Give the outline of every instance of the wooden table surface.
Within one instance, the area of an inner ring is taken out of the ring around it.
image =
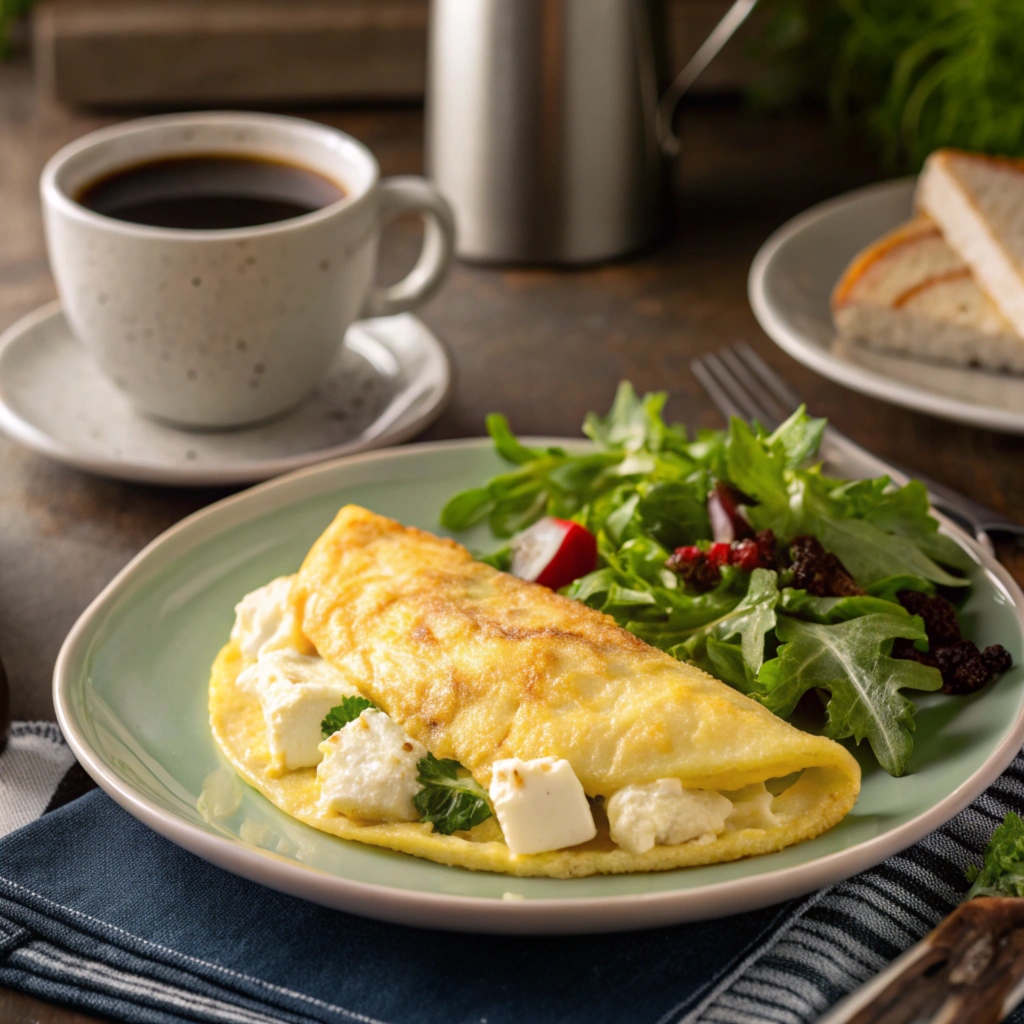
[[[758,328],[746,299],[746,273],[756,249],[773,229],[808,205],[881,176],[870,160],[812,112],[765,118],[733,103],[705,101],[684,111],[686,151],[676,175],[677,218],[669,240],[626,261],[587,269],[492,269],[458,265],[445,289],[421,313],[447,345],[456,370],[451,402],[424,438],[479,436],[486,412],[500,409],[523,434],[575,435],[586,410],[606,410],[619,379],[630,378],[639,390],[668,389],[670,417],[696,427],[723,423],[687,368],[692,357],[741,339],[748,341],[810,401],[812,409],[870,450],[915,468],[1012,517],[1024,518],[1024,443],[1021,438],[957,425],[881,403],[821,379],[777,350]],[[0,652],[9,672],[13,718],[53,718],[49,681],[59,645],[78,615],[117,570],[146,543],[185,515],[225,495],[228,491],[172,489],[102,480],[50,462],[0,437]],[[36,183],[43,161],[65,142],[118,118],[65,111],[34,95],[27,65],[15,61],[0,70],[0,329],[54,296],[42,239]],[[420,172],[422,120],[418,109],[302,112],[349,131],[376,151],[384,174]],[[81,1024],[86,1018],[0,989],[0,1019],[7,1024]],[[398,227],[386,237],[385,273],[398,276],[418,244],[413,228]],[[1024,581],[1024,551],[1005,546],[1000,553],[1018,580]]]

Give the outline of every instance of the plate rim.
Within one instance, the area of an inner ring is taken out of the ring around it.
[[[811,206],[785,222],[770,235],[756,252],[748,274],[748,301],[761,328],[776,345],[797,361],[825,377],[860,393],[939,418],[1009,433],[1024,433],[1024,414],[986,406],[927,390],[905,382],[896,382],[879,372],[843,359],[824,349],[788,323],[773,307],[767,296],[766,281],[778,252],[803,233],[844,209],[870,200],[880,193],[912,190],[916,178],[911,176],[885,180],[851,190]]]
[[[574,934],[632,930],[720,917],[772,905],[838,882],[875,865],[934,831],[979,796],[1013,759],[1024,743],[1024,702],[1010,731],[985,761],[942,800],[904,824],[858,844],[806,863],[690,889],[666,892],[573,898],[547,897],[514,900],[432,893],[352,880],[285,859],[236,839],[213,834],[157,805],[107,765],[92,750],[73,713],[70,694],[87,650],[110,609],[165,546],[198,529],[200,539],[232,526],[231,517],[253,502],[253,512],[262,512],[312,498],[316,492],[301,490],[318,477],[328,478],[354,464],[420,458],[430,453],[492,446],[490,437],[424,443],[363,453],[306,468],[229,496],[189,515],[151,541],[119,571],[82,613],[61,646],[53,673],[53,698],[60,729],[84,769],[113,800],[142,822],[177,845],[228,871],[268,887],[330,907],[393,923],[447,930],[499,934]],[[997,587],[1007,595],[1024,629],[1024,594],[1007,570],[957,526],[942,520]],[[537,445],[579,443],[583,439],[528,437],[523,442]],[[508,876],[510,889],[515,888],[516,876]]]
[[[184,487],[197,487],[249,485],[305,468],[313,464],[400,444],[413,438],[441,414],[451,395],[453,376],[451,362],[445,347],[432,329],[413,311],[396,315],[417,320],[423,333],[423,343],[441,371],[441,386],[435,401],[414,418],[396,430],[363,440],[313,449],[294,455],[255,461],[233,467],[162,467],[152,462],[87,455],[62,443],[21,414],[7,401],[3,384],[0,379],[0,429],[15,442],[61,464],[109,478],[147,484]],[[65,315],[59,297],[23,315],[0,333],[0,365],[5,354],[33,331]]]

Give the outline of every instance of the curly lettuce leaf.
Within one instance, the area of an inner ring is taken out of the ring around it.
[[[804,693],[815,687],[828,692],[826,735],[835,740],[851,737],[858,743],[866,738],[880,765],[893,776],[903,775],[913,746],[914,704],[900,692],[905,689],[933,691],[942,687],[940,672],[913,661],[890,658],[893,642],[898,637],[919,641],[927,640],[920,618],[905,615],[872,613],[844,622],[828,625],[808,622],[779,614],[775,634],[782,643],[776,658],[764,664],[756,680],[762,689],[753,696],[779,716],[787,719]]]
[[[1013,812],[1009,812],[994,832],[983,854],[983,863],[982,867],[972,866],[967,870],[967,879],[973,883],[965,898],[970,899],[979,896],[994,896],[1017,897],[1024,896],[1024,821]]]

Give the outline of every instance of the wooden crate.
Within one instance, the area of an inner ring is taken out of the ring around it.
[[[423,98],[428,0],[38,0],[32,27],[38,82],[48,94],[65,103],[84,106],[137,107],[248,104],[287,105],[345,101],[415,101]],[[730,0],[667,0],[671,67],[680,68],[726,9]],[[743,57],[742,37],[733,42],[699,82],[702,92],[734,91],[750,78],[751,69]]]

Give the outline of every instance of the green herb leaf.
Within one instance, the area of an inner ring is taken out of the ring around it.
[[[422,814],[422,820],[431,823],[435,831],[447,835],[457,831],[469,829],[491,817],[492,813],[486,792],[465,770],[458,761],[451,759],[438,759],[428,752],[427,756],[417,762],[418,775],[417,780],[424,786],[414,798],[414,805]]]
[[[711,532],[707,511],[706,491],[699,494],[693,484],[681,482],[664,482],[650,487],[639,500],[636,508],[641,528],[668,551],[710,537]]]
[[[917,641],[927,639],[920,618],[895,614],[871,614],[829,626],[807,622],[779,614],[776,633],[782,644],[775,660],[764,665],[757,681],[764,689],[754,696],[780,717],[788,718],[802,695],[813,687],[829,691],[826,733],[832,740],[853,737],[857,743],[866,738],[881,766],[893,776],[903,775],[913,746],[914,704],[900,692],[904,688],[929,691],[940,689],[942,681],[939,671],[913,661],[890,658],[893,640],[900,637]]]
[[[631,383],[624,381],[619,384],[609,415],[602,418],[593,413],[588,413],[583,426],[583,433],[605,449],[620,449],[626,452],[680,450],[686,443],[685,429],[678,425],[670,426],[665,423],[662,414],[667,398],[666,392],[649,393],[642,398],[638,397]]]
[[[748,679],[753,680],[763,665],[766,635],[776,626],[776,609],[779,599],[776,572],[760,568],[752,571],[747,593],[737,605],[723,616],[698,628],[687,640],[671,649],[673,656],[703,666],[708,641],[712,638],[726,642],[738,634],[741,638],[740,647]]]
[[[325,739],[359,717],[363,711],[368,709],[379,710],[375,704],[364,697],[356,695],[343,697],[341,703],[331,709],[322,721],[321,726],[322,737]]]
[[[784,588],[779,605],[780,610],[801,619],[823,624],[832,624],[857,618],[861,616],[875,613],[905,615],[909,614],[897,601],[871,596],[823,597],[812,596],[802,589]]]
[[[1010,811],[1005,817],[1003,823],[996,828],[983,854],[983,865],[980,869],[976,866],[969,867],[967,877],[973,884],[964,899],[969,899],[979,896],[996,896],[1017,897],[1024,896],[1024,823],[1018,815]]]

